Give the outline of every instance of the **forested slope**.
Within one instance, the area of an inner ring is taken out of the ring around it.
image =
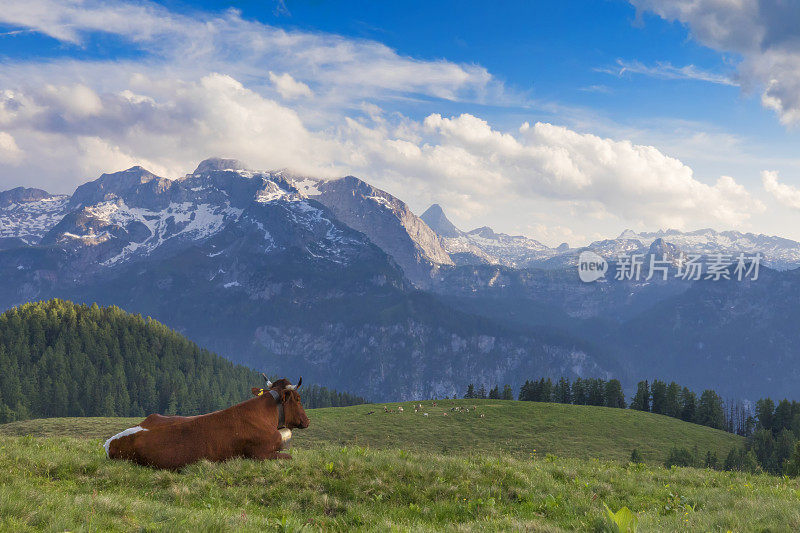
[[[198,346],[157,321],[128,313],[116,307],[77,305],[67,301],[55,299],[12,308],[0,316],[0,421],[5,422],[18,419],[69,416],[142,416],[155,412],[191,415],[223,408],[246,399],[251,388],[263,382],[258,372],[227,360]],[[364,402],[359,398],[313,386],[308,392],[306,403],[310,406],[344,405]]]

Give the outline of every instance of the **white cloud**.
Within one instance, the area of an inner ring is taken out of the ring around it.
[[[775,171],[763,171],[761,175],[764,189],[771,195],[781,204],[796,210],[800,210],[800,189],[778,182],[778,173]]]
[[[21,151],[17,145],[14,137],[6,132],[0,131],[0,161],[7,163],[14,163],[20,160],[22,155]]]
[[[597,206],[616,216],[633,220],[684,228],[702,220],[733,224],[764,208],[730,177],[721,177],[711,186],[694,178],[692,169],[676,159],[666,156],[654,147],[602,138],[545,123],[523,124],[516,135],[497,131],[484,121],[470,115],[448,118],[431,114],[424,122],[426,129],[438,134],[437,144],[424,147],[420,156],[434,172],[450,178],[449,188],[458,181],[475,195],[539,197],[579,203],[587,212],[597,213]]]
[[[630,0],[640,13],[650,11],[667,20],[678,21],[687,25],[694,39],[702,44],[717,50],[736,53],[742,58],[737,67],[737,81],[746,90],[759,89],[762,93],[762,104],[777,113],[782,123],[790,126],[800,122],[800,35],[797,30],[800,19],[800,3],[794,1],[776,0],[675,0],[668,2],[657,0]]]
[[[675,66],[668,62],[659,62],[652,66],[645,65],[638,61],[630,61],[618,59],[616,68],[602,68],[597,70],[618,76],[622,76],[627,73],[640,74],[655,78],[668,79],[678,79],[695,80],[724,85],[737,85],[737,83],[728,76],[707,71],[691,64],[683,66]]]
[[[273,84],[281,96],[286,99],[292,99],[300,97],[311,97],[313,94],[309,86],[302,82],[295,80],[290,74],[286,73],[278,75],[270,71],[269,76],[270,80]]]
[[[161,6],[147,2],[105,2],[97,0],[9,0],[0,11],[0,23],[36,31],[68,43],[84,45],[98,33],[113,34],[128,41],[145,54],[146,59],[138,62],[151,68],[159,64],[169,64],[173,73],[202,75],[212,71],[228,74],[246,83],[263,80],[269,71],[289,73],[290,78],[314,82],[331,101],[371,97],[385,98],[406,93],[425,95],[452,100],[490,100],[495,104],[510,98],[501,84],[482,67],[470,64],[458,64],[442,60],[425,61],[401,56],[383,44],[374,41],[349,39],[329,34],[286,30],[243,19],[238,11],[231,9],[222,13],[196,12],[187,15],[174,13]]]
[[[462,222],[486,215],[510,218],[508,205],[518,206],[515,227],[526,223],[531,213],[544,213],[553,218],[539,226],[547,239],[578,238],[592,234],[596,221],[619,220],[626,226],[646,225],[685,228],[709,225],[737,226],[764,207],[732,178],[722,177],[711,183],[698,179],[690,167],[651,146],[597,136],[542,122],[524,123],[515,131],[502,131],[480,117],[467,113],[450,117],[431,112],[420,121],[398,113],[395,102],[423,96],[434,108],[439,99],[501,103],[515,98],[481,66],[406,58],[380,43],[317,33],[286,31],[240,18],[239,12],[176,14],[153,4],[116,3],[110,6],[93,1],[60,3],[47,0],[29,0],[0,12],[0,22],[38,31],[68,43],[86,44],[96,32],[114,33],[142,50],[142,58],[86,61],[62,59],[5,63],[0,75],[0,153],[25,154],[0,177],[3,188],[32,180],[54,192],[66,192],[99,174],[138,164],[171,178],[192,170],[198,161],[213,155],[239,158],[256,168],[285,168],[320,176],[357,174],[419,207],[439,200]],[[578,233],[572,233],[570,220],[589,220]]]

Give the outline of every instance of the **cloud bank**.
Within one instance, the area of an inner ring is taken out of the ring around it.
[[[434,110],[442,103],[513,105],[521,99],[481,66],[407,58],[380,43],[327,34],[284,30],[242,18],[238,12],[177,14],[155,4],[85,1],[12,0],[0,14],[0,23],[46,35],[66,46],[84,47],[99,34],[113,34],[138,52],[129,56],[86,59],[54,58],[4,62],[0,71],[0,159],[7,167],[0,180],[2,189],[27,183],[64,193],[101,173],[139,164],[170,178],[190,171],[199,160],[214,155],[239,158],[256,168],[288,168],[297,172],[323,176],[358,175],[419,206],[446,196],[445,205],[464,220],[514,205],[531,210],[545,202],[550,209],[596,219],[616,218],[630,225],[688,228],[703,225],[736,226],[764,207],[739,184],[727,175],[708,182],[697,178],[690,167],[653,147],[597,136],[534,120],[504,132],[471,112],[450,116]],[[428,111],[412,119],[399,102],[423,102]]]

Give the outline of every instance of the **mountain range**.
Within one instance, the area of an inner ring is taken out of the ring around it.
[[[450,222],[441,207],[433,204],[420,218],[401,200],[353,176],[327,180],[279,171],[254,171],[235,160],[212,158],[200,163],[195,171],[179,179],[164,179],[140,167],[104,175],[77,188],[72,195],[52,195],[38,189],[17,188],[0,194],[0,309],[53,297],[119,306],[128,311],[149,315],[232,360],[275,374],[301,374],[320,384],[348,390],[378,400],[460,395],[468,383],[520,385],[526,379],[537,377],[617,376],[629,386],[638,378],[658,377],[697,387],[717,387],[726,395],[791,394],[795,347],[800,346],[800,333],[788,326],[790,317],[800,314],[790,299],[800,285],[795,269],[800,263],[800,243],[778,237],[706,230],[684,233],[673,230],[645,233],[624,232],[618,238],[595,242],[586,247],[549,247],[529,237],[506,235],[485,227],[463,232]],[[691,283],[677,278],[619,281],[610,276],[598,283],[580,283],[574,269],[579,252],[589,249],[612,261],[623,252],[667,256],[763,253],[765,283]],[[747,325],[742,320],[743,310],[758,310],[758,323]],[[730,343],[732,323],[739,342]],[[755,363],[757,374],[742,371]],[[697,316],[704,308],[714,319]]]

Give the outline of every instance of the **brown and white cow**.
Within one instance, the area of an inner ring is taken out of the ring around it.
[[[252,388],[255,397],[221,411],[190,417],[150,415],[140,425],[126,430],[108,439],[104,445],[108,458],[129,460],[138,464],[157,468],[176,469],[204,459],[217,462],[237,457],[257,459],[291,459],[290,455],[279,451],[283,445],[283,438],[278,429],[308,428],[309,423],[297,391],[302,382],[302,377],[296,386],[284,379],[269,384],[267,389]]]

